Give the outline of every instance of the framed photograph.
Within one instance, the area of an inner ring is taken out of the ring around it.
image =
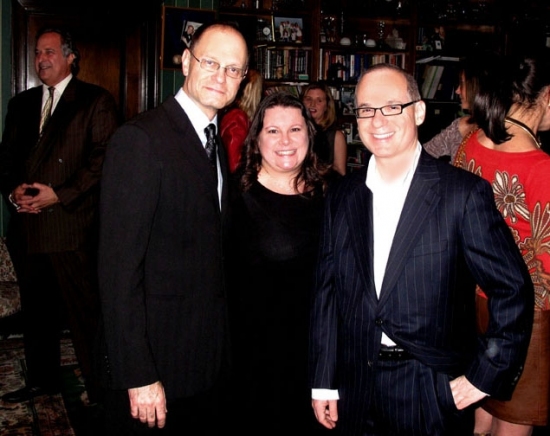
[[[273,17],[274,22],[273,22],[275,41],[278,42],[284,42],[300,44],[303,40],[303,19],[301,18],[277,17]]]
[[[163,6],[161,53],[161,68],[166,69],[181,69],[181,56],[185,48],[188,48],[194,33],[201,25],[215,21],[215,11]]]
[[[351,87],[343,87],[340,94],[341,95],[342,111],[342,115],[355,115],[353,109],[355,105],[355,88]]]
[[[273,28],[273,23],[271,19],[258,18],[256,25],[256,41],[274,41]]]

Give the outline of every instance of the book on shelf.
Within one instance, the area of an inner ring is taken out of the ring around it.
[[[434,65],[427,65],[424,70],[423,75],[423,80],[421,88],[421,94],[423,98],[428,98],[429,92],[430,92],[430,88],[434,79],[436,70],[436,66]]]
[[[440,83],[441,78],[445,67],[441,65],[437,65],[436,67],[435,65],[435,71],[433,79],[430,85],[428,93],[427,98],[432,99],[434,98],[438,89],[439,89]]]
[[[258,70],[266,80],[309,80],[309,72],[311,61],[311,54],[310,50],[298,48],[284,48],[270,47],[266,45],[260,45],[255,47],[255,63]]]
[[[339,51],[324,50],[320,49],[320,59],[319,76],[320,80],[340,80],[346,82],[353,82],[357,80],[365,68],[380,63],[390,63],[405,69],[406,65],[406,54],[402,53],[382,53],[378,54],[366,53],[342,53]]]

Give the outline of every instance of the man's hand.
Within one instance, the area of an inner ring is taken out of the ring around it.
[[[477,402],[487,396],[487,395],[478,389],[467,380],[465,376],[460,376],[450,382],[450,385],[452,393],[457,409],[461,410],[464,409],[472,404]]]
[[[50,186],[39,183],[27,184],[25,183],[18,186],[12,193],[12,197],[19,207],[17,210],[20,213],[31,213],[38,214],[41,210],[59,202],[59,200],[54,190]],[[28,194],[29,190],[34,190],[35,192],[31,195]]]
[[[141,387],[128,389],[130,404],[130,411],[133,418],[138,419],[143,423],[147,423],[149,427],[153,427],[164,428],[166,421],[166,400],[163,387],[160,381]]]
[[[337,400],[320,400],[312,399],[312,405],[316,418],[320,424],[329,429],[335,428],[338,419],[337,406]]]

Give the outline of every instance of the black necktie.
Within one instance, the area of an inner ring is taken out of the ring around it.
[[[48,122],[51,115],[53,102],[54,92],[55,88],[52,86],[48,88],[49,92],[49,96],[46,102],[41,115],[40,130],[39,128],[40,134],[47,123]]]
[[[205,128],[205,132],[207,140],[205,147],[206,152],[217,178],[217,163],[216,152],[217,146],[216,129],[215,125],[212,123]]]

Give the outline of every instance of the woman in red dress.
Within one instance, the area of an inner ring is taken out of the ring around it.
[[[546,426],[548,422],[550,393],[550,158],[541,148],[536,132],[550,129],[550,66],[547,59],[530,57],[516,58],[508,57],[503,60],[503,65],[495,65],[494,74],[482,85],[474,104],[472,116],[480,129],[466,137],[458,151],[455,164],[484,178],[492,184],[496,203],[509,226],[529,268],[535,291],[535,311],[532,337],[522,375],[510,400],[501,402],[488,397],[476,413],[476,434],[490,434],[494,436],[524,436],[531,435],[535,426]],[[479,307],[491,303],[479,289],[478,295]],[[483,331],[483,322],[491,322],[481,316],[480,330]]]

